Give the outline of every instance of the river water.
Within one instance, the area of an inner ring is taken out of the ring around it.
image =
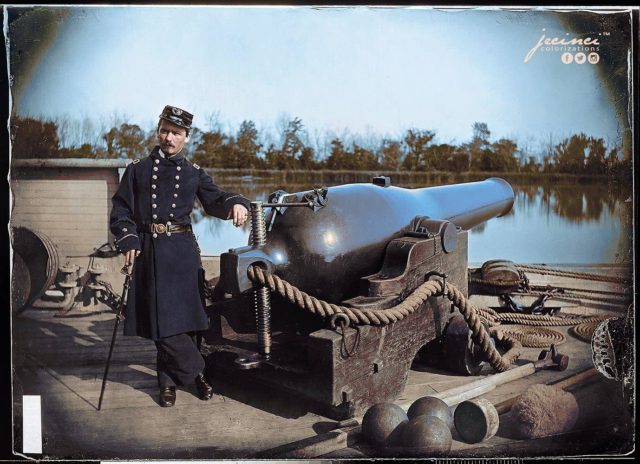
[[[583,184],[539,185],[512,185],[516,197],[512,211],[505,216],[493,219],[469,231],[469,263],[478,264],[491,259],[506,259],[519,263],[571,264],[630,262],[632,254],[632,206],[630,189],[615,188],[605,185]],[[247,245],[250,228],[249,222],[240,228],[234,227],[230,222],[204,216],[197,208],[193,213],[194,231],[204,255],[219,255],[227,249]],[[266,201],[270,193],[281,187],[267,184],[256,185],[249,182],[223,186],[226,190],[241,193],[251,199]],[[290,193],[310,189],[315,185],[296,185],[286,189]],[[410,188],[419,186],[401,185]]]

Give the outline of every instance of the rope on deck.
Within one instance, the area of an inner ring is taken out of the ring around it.
[[[549,295],[551,299],[559,300],[582,303],[583,300],[587,300],[597,302],[614,304],[620,306],[626,306],[630,299],[630,295],[623,295],[620,297],[612,298],[601,296],[590,295],[591,291],[585,291],[585,294],[574,292],[565,292],[563,289],[559,288],[548,291],[519,292],[518,295],[525,296],[532,296],[537,297],[543,295]]]
[[[593,335],[596,329],[603,321],[590,321],[575,326],[570,328],[569,332],[577,338],[585,342],[590,343]]]
[[[248,270],[248,276],[255,283],[259,285],[265,285],[270,289],[297,306],[321,317],[328,317],[341,312],[346,315],[351,323],[365,325],[387,325],[403,319],[420,307],[428,298],[443,293],[460,311],[471,330],[473,342],[480,347],[493,368],[500,372],[507,370],[514,361],[520,356],[522,345],[516,340],[505,335],[495,327],[486,330],[474,307],[454,285],[438,280],[429,280],[418,287],[405,300],[391,308],[380,310],[372,310],[364,312],[358,309],[332,304],[314,297],[304,292],[277,276],[253,264]],[[491,341],[490,334],[507,349],[506,353],[501,355]],[[492,317],[491,312],[481,311],[482,316]]]
[[[521,264],[516,264],[516,269],[523,271],[529,271],[543,275],[553,275],[583,279],[587,280],[604,282],[619,283],[627,285],[630,284],[630,280],[625,278],[608,276],[598,274],[572,271],[567,271],[562,269],[552,268],[545,266],[540,266]]]
[[[541,327],[534,327],[526,326],[513,325],[509,326],[502,326],[501,329],[505,334],[519,341],[523,346],[539,348],[547,348],[552,344],[557,346],[566,342],[566,336],[558,331]]]
[[[266,286],[271,290],[295,305],[323,318],[329,317],[339,313],[345,314],[353,324],[382,326],[394,323],[403,319],[414,312],[430,297],[443,295],[449,299],[462,315],[470,329],[473,342],[480,348],[491,366],[498,372],[506,371],[519,357],[523,346],[539,347],[540,338],[566,341],[565,335],[550,329],[531,329],[523,335],[514,335],[518,330],[503,324],[517,324],[531,326],[572,326],[589,322],[600,323],[609,317],[567,317],[544,316],[515,313],[498,313],[490,308],[479,308],[472,304],[456,286],[442,280],[429,280],[417,287],[410,295],[397,305],[387,309],[362,311],[358,309],[330,303],[307,294],[283,279],[256,265],[248,267],[248,278],[256,284]],[[491,341],[491,336],[506,349],[505,355],[501,355]],[[543,346],[550,345],[545,340]]]

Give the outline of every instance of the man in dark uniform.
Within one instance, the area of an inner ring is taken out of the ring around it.
[[[184,158],[183,148],[189,139],[193,115],[177,107],[166,106],[162,112],[157,129],[158,144],[146,158],[134,161],[127,166],[117,191],[113,197],[110,225],[118,250],[125,254],[125,264],[131,264],[135,261],[125,315],[124,334],[140,336],[154,340],[158,350],[157,365],[157,376],[160,389],[160,405],[166,407],[175,405],[176,387],[195,383],[200,400],[209,400],[212,396],[212,389],[202,373],[205,364],[196,344],[195,332],[207,329],[208,321],[204,309],[204,272],[201,265],[198,245],[191,229],[190,216],[197,197],[207,214],[223,219],[233,219],[234,225],[240,226],[247,220],[249,201],[242,196],[222,191],[204,170]]]

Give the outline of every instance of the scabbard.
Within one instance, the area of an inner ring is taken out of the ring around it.
[[[123,285],[123,289],[118,311],[116,318],[109,351],[102,382],[100,395],[97,409],[101,410],[102,403],[112,356],[117,336],[120,321],[124,319],[123,313],[128,295],[128,291],[133,269],[133,264],[129,270],[127,265],[122,269],[124,274],[126,270],[126,277]]]

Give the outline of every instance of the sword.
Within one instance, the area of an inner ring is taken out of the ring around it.
[[[124,319],[123,311],[125,307],[133,269],[133,263],[131,264],[127,264],[119,271],[126,276],[125,277],[121,299],[120,300],[114,328],[112,336],[110,348],[103,377],[101,389],[98,406],[97,410],[101,410],[101,406],[106,385],[112,355],[115,344],[118,329],[120,321]]]

